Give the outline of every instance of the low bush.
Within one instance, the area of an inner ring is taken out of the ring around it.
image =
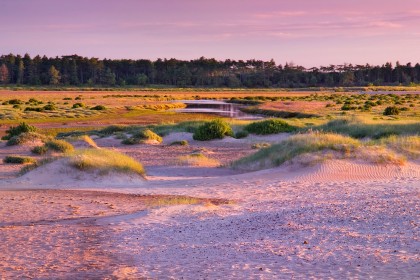
[[[47,153],[48,149],[45,145],[41,146],[37,146],[32,149],[31,152],[38,155],[43,155]]]
[[[21,164],[36,163],[36,161],[35,159],[30,157],[14,156],[6,156],[3,160],[4,163],[17,164]]]
[[[291,132],[295,130],[295,128],[286,122],[282,120],[276,119],[269,119],[271,120],[267,120],[255,122],[251,123],[243,128],[247,131],[251,133],[263,135],[269,134],[273,134],[285,132]]]
[[[239,131],[235,134],[235,138],[238,139],[245,138],[249,135],[248,131],[242,130],[243,131]]]
[[[398,107],[394,106],[388,106],[390,107],[386,107],[383,113],[383,115],[398,115],[400,113],[400,109],[399,111]]]
[[[89,109],[92,110],[106,110],[106,107],[102,105],[99,105],[95,106]]]
[[[219,119],[213,121],[205,123],[197,128],[193,135],[193,139],[196,140],[203,141],[215,139],[222,139],[226,136],[233,136],[233,131],[229,124],[226,121]]]
[[[14,127],[10,127],[7,131],[6,129],[6,135],[2,137],[2,140],[8,140],[14,136],[16,136],[22,133],[30,132],[34,132],[37,130],[36,127],[26,124],[28,123],[23,122],[18,125],[19,126]]]
[[[74,151],[74,147],[69,143],[63,140],[51,140],[47,142],[46,141],[45,146],[50,150],[52,150],[57,152],[66,153],[70,153]]]
[[[73,104],[72,107],[73,109],[77,108],[81,108],[85,107],[85,104],[83,103],[78,102],[78,103]]]
[[[43,109],[44,110],[48,111],[52,111],[57,110],[57,107],[53,104],[48,104],[44,106]]]

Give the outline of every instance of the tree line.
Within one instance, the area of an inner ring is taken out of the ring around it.
[[[288,88],[311,87],[364,86],[376,85],[381,86],[418,84],[420,80],[420,63],[414,65],[410,63],[403,65],[397,62],[394,67],[390,61],[381,66],[344,64],[307,68],[290,63],[278,65],[272,60],[268,61],[256,60],[232,60],[228,59],[221,61],[215,59],[202,57],[194,60],[160,59],[153,61],[145,59],[134,60],[128,59],[117,60],[90,58],[74,55],[51,58],[38,55],[32,58],[28,54],[22,55],[9,54],[0,56],[0,84],[7,85],[26,85],[35,86],[39,85],[72,86],[136,86],[159,85],[179,87],[227,87],[234,88],[243,87],[252,88],[275,87]]]

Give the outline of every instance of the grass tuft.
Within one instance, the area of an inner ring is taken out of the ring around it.
[[[138,162],[132,158],[124,154],[114,151],[106,149],[84,149],[82,150],[77,150],[74,154],[70,156],[70,164],[74,167],[80,170],[97,170],[102,173],[115,172],[131,173],[138,174],[145,177],[145,172],[142,164]]]
[[[15,164],[27,164],[36,163],[36,159],[32,158],[32,157],[14,156],[6,156],[3,160],[4,163]]]

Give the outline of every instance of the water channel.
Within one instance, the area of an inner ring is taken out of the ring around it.
[[[232,103],[228,103],[224,101],[218,100],[181,100],[176,102],[181,102],[187,105],[187,107],[182,109],[177,109],[176,112],[187,113],[203,113],[220,115],[220,116],[246,120],[255,119],[260,119],[263,117],[245,113],[240,110],[241,107],[245,107],[242,105]]]

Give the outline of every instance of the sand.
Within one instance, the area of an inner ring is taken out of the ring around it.
[[[0,272],[1,278],[27,278],[166,279],[283,279],[334,278],[415,279],[420,277],[420,243],[419,239],[420,211],[420,162],[410,162],[403,166],[387,165],[375,165],[359,161],[333,160],[307,168],[291,164],[272,169],[245,173],[225,168],[176,167],[166,164],[170,158],[189,153],[200,147],[206,149],[207,154],[226,162],[251,152],[252,141],[229,139],[198,143],[189,138],[189,147],[167,146],[167,141],[187,139],[188,134],[169,135],[162,145],[139,145],[124,147],[111,139],[97,140],[98,145],[120,149],[144,162],[149,180],[131,184],[124,184],[125,179],[108,182],[86,177],[81,182],[67,175],[64,191],[62,183],[49,184],[39,170],[27,174],[25,178],[8,178],[0,181]],[[235,201],[227,204],[206,203],[145,208],[134,194],[186,195],[203,198],[215,198]],[[39,181],[38,189],[48,185],[49,190],[26,190],[28,180]],[[45,167],[47,171],[59,168],[63,163],[57,162]]]

